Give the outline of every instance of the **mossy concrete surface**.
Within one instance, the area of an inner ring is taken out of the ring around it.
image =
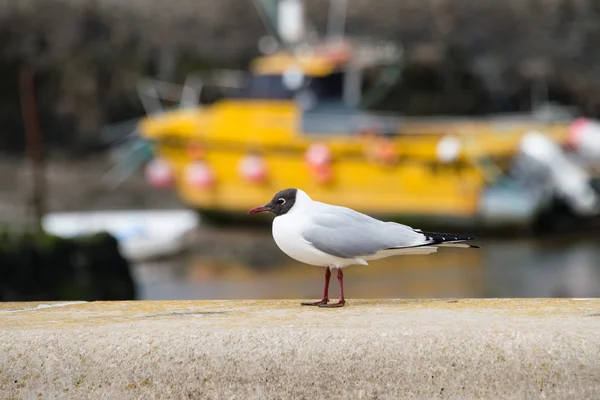
[[[299,306],[299,301],[155,301],[68,303],[0,303],[0,398],[5,399],[299,399],[400,399],[404,398],[499,399],[592,399],[600,394],[600,299],[440,299],[436,300],[352,300],[342,309],[323,309]]]

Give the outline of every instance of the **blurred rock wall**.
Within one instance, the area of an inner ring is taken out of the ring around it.
[[[107,233],[75,239],[66,239],[40,234],[11,234],[6,231],[0,231],[0,301],[59,301],[74,300],[97,301],[136,300],[136,288],[129,262],[122,256],[116,239]]]
[[[83,149],[96,139],[100,126],[139,115],[143,112],[135,91],[135,84],[140,77],[152,75],[179,82],[191,70],[216,67],[243,67],[257,52],[257,41],[266,32],[251,0],[0,0],[0,122],[4,128],[0,135],[0,149],[20,149],[23,145],[17,78],[19,69],[25,63],[34,65],[38,71],[37,83],[43,129],[48,142],[69,149]],[[533,85],[543,81],[550,99],[579,106],[584,114],[600,116],[600,52],[593,50],[600,41],[600,1],[585,0],[349,0],[347,32],[359,36],[372,36],[400,42],[405,46],[408,64],[401,84],[380,106],[409,114],[479,114],[484,112],[528,109]],[[307,0],[308,15],[322,33],[327,19],[328,1]]]

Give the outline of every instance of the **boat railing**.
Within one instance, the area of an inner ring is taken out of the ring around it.
[[[357,109],[353,109],[341,107],[337,108],[331,108],[327,107],[326,109],[316,109],[303,112],[301,118],[301,131],[306,134],[314,135],[341,134],[355,134],[365,132],[371,132],[375,134],[386,135],[394,135],[398,134],[398,127],[401,120],[398,116],[389,116],[370,113]]]
[[[138,95],[141,101],[145,111],[149,115],[159,114],[168,110],[164,105],[164,101],[175,103],[175,108],[202,108],[201,98],[203,89],[208,86],[213,86],[217,87],[221,90],[238,89],[242,87],[243,83],[244,71],[228,70],[223,69],[218,71],[212,71],[208,73],[199,73],[189,74],[186,78],[183,84],[179,84],[150,78],[146,78],[139,81],[137,87]]]

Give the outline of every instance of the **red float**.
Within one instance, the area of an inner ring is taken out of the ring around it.
[[[188,184],[193,187],[201,189],[205,189],[209,188],[213,186],[215,182],[215,178],[214,173],[211,167],[205,162],[196,161],[189,164],[185,169],[185,179]]]
[[[573,149],[578,154],[587,158],[596,160],[600,158],[600,124],[596,121],[584,118],[579,118],[572,123],[565,141],[565,144]]]
[[[310,146],[305,155],[305,160],[311,172],[317,181],[318,182],[323,184],[329,182],[333,178],[333,174],[331,166],[332,154],[328,146],[324,144],[315,144]]]
[[[307,163],[311,166],[319,166],[328,165],[331,161],[332,157],[331,152],[327,145],[323,144],[315,144],[310,146],[305,155],[305,159]]]
[[[253,183],[257,183],[264,182],[267,178],[267,167],[263,157],[256,155],[247,155],[240,160],[238,167],[238,171],[241,176],[246,180]]]
[[[146,166],[145,171],[145,175],[148,182],[154,187],[158,189],[165,189],[169,188],[173,185],[174,179],[173,172],[171,167],[168,162],[164,160],[159,158],[155,158],[149,162]]]

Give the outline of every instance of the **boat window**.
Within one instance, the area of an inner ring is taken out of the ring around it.
[[[316,97],[317,102],[337,100],[342,100],[344,87],[344,76],[342,72],[339,72],[323,77],[312,77],[308,82],[307,87]]]
[[[248,99],[286,99],[291,100],[295,98],[297,93],[303,92],[310,92],[315,98],[316,103],[335,101],[342,101],[343,97],[343,92],[344,78],[343,73],[339,72],[323,77],[311,77],[306,80],[302,88],[296,92],[285,87],[281,75],[269,75],[247,76],[244,88],[231,96],[235,98]]]
[[[246,83],[241,91],[234,95],[235,98],[248,99],[286,99],[290,100],[294,98],[294,93],[284,86],[281,75],[259,75],[257,76],[248,76]]]

